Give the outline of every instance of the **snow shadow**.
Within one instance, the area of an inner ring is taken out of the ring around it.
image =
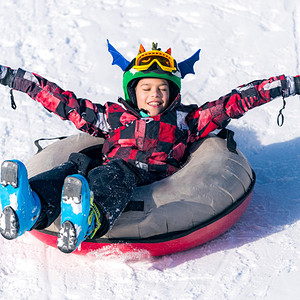
[[[269,236],[290,227],[300,219],[300,194],[299,190],[300,176],[300,137],[286,142],[272,144],[265,146],[260,143],[255,133],[247,130],[234,129],[238,147],[249,161],[256,174],[257,178],[251,201],[245,213],[235,225],[222,235],[210,242],[192,249],[165,257],[157,258],[153,258],[153,268],[161,270],[168,268],[172,268],[185,262],[203,257],[221,251],[237,248],[244,245]]]

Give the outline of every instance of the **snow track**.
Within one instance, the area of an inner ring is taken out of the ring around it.
[[[108,256],[101,253],[94,253],[84,257],[60,253],[57,249],[49,248],[27,233],[15,241],[0,240],[0,299],[69,299],[202,299],[206,300],[223,299],[288,299],[299,299],[300,259],[300,194],[299,190],[300,174],[300,100],[298,96],[287,100],[284,127],[277,128],[276,117],[282,105],[281,99],[249,112],[239,120],[232,121],[230,128],[234,130],[239,147],[249,160],[257,175],[257,182],[249,208],[241,219],[226,233],[213,241],[195,249],[159,258],[149,258],[146,253]],[[108,100],[115,101],[122,93],[122,73],[117,66],[111,66],[111,58],[106,49],[106,37],[129,60],[137,54],[140,42],[149,50],[152,41],[158,42],[162,49],[172,48],[172,53],[180,62],[194,53],[198,48],[202,48],[200,61],[195,65],[196,76],[188,75],[183,82],[183,101],[201,104],[215,99],[241,84],[279,74],[295,75],[300,73],[300,5],[298,0],[281,0],[252,1],[230,0],[226,1],[166,0],[162,1],[128,0],[79,1],[69,0],[20,0],[8,1],[0,0],[0,64],[26,69],[38,73],[83,97],[102,103]],[[41,137],[52,137],[71,134],[78,132],[67,122],[63,122],[43,109],[25,95],[15,92],[16,112],[11,109],[8,89],[0,86],[0,148],[1,160],[15,158],[25,161],[35,153],[34,140]]]

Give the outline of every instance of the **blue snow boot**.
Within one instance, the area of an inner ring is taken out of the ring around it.
[[[23,163],[17,160],[7,160],[2,163],[1,168],[0,200],[2,210],[0,216],[0,231],[2,236],[7,239],[13,239],[32,229],[40,214],[41,210],[41,203],[36,193],[32,191],[29,184],[27,170]]]
[[[70,253],[77,249],[86,238],[93,238],[95,234],[101,225],[101,218],[100,212],[93,201],[94,199],[93,194],[90,190],[87,180],[81,175],[76,174],[66,177],[62,191],[61,210],[61,227],[58,234],[57,246],[63,253]]]

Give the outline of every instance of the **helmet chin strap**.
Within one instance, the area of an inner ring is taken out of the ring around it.
[[[127,88],[130,101],[134,108],[137,108],[137,101],[135,89],[140,79],[141,78],[133,80],[129,83]]]
[[[141,116],[144,117],[149,117],[149,116],[148,112],[144,109],[140,109],[142,110],[139,110]]]

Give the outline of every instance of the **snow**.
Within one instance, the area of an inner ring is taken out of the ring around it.
[[[277,126],[276,119],[282,104],[281,99],[250,111],[241,119],[232,121],[229,127],[234,130],[239,147],[249,160],[257,175],[257,181],[252,200],[244,216],[225,234],[207,244],[184,252],[157,258],[148,257],[146,253],[107,256],[99,253],[83,256],[62,253],[41,243],[28,233],[16,240],[10,241],[0,239],[0,299],[199,299],[298,299],[300,291],[300,196],[298,188],[300,180],[300,125],[299,121],[300,107],[299,95],[287,99],[287,106],[284,111],[285,123],[281,128]],[[152,41],[158,42],[163,51],[171,47],[173,56],[180,62],[201,48],[200,61],[195,65],[196,76],[187,75],[183,82],[182,94],[184,102],[202,104],[225,94],[239,85],[254,80],[281,74],[291,75],[300,74],[300,5],[298,0],[268,0],[264,1],[220,0],[155,0],[151,1],[129,0],[76,1],[72,0],[0,0],[0,42],[1,64],[36,72],[57,83],[64,89],[73,90],[78,96],[88,98],[95,102],[116,101],[118,96],[122,95],[122,71],[116,66],[111,66],[111,57],[107,51],[106,38],[130,61],[137,53],[140,42],[149,50]],[[17,110],[11,110],[8,89],[1,86],[0,145],[1,160],[15,158],[25,161],[36,152],[33,142],[36,138],[69,135],[77,132],[71,124],[61,121],[23,94],[14,92]]]

